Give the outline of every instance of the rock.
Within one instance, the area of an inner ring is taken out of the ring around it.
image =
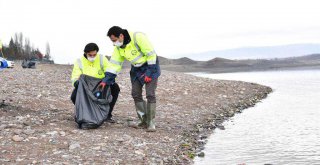
[[[52,132],[48,132],[45,134],[53,136],[59,133],[56,131],[50,131]]]
[[[70,132],[70,133],[75,134],[79,133],[78,132],[78,130],[73,130],[71,131]]]
[[[49,140],[49,143],[52,144],[57,144],[57,143],[56,139],[53,138]]]
[[[64,159],[70,159],[72,157],[69,155],[62,155],[61,157]]]
[[[12,132],[14,132],[14,134],[19,135],[23,132],[22,131],[21,129],[16,129]]]
[[[23,130],[23,133],[27,135],[30,135],[35,133],[35,130],[27,129],[28,130]]]
[[[99,146],[95,147],[94,146],[93,150],[100,150],[102,148]]]
[[[221,130],[225,130],[225,127],[223,125],[219,124],[215,126]]]
[[[25,121],[22,123],[26,126],[29,126],[33,124],[29,121]]]
[[[23,158],[18,158],[17,157],[16,162],[20,162],[24,160]]]
[[[61,131],[58,133],[62,136],[65,136],[66,134],[66,132],[62,131]]]
[[[205,155],[205,153],[203,152],[201,152],[197,155],[200,157],[204,157]]]
[[[24,138],[18,135],[16,135],[12,137],[12,140],[16,142],[20,142],[24,140]]]
[[[228,117],[230,117],[234,116],[234,112],[232,111],[228,111]]]
[[[7,125],[3,124],[1,125],[0,126],[0,131],[6,129],[7,127]]]
[[[144,155],[143,151],[139,150],[137,150],[136,149],[135,154],[144,156],[145,154]]]
[[[69,144],[69,150],[73,150],[77,148],[80,148],[80,144],[76,142],[74,144],[73,142],[70,146]]]

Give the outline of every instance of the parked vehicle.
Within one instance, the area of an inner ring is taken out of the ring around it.
[[[15,64],[14,62],[1,57],[0,56],[1,67],[4,68],[14,68]],[[4,66],[6,67],[2,66],[4,62],[6,62],[6,66]]]
[[[11,61],[7,60],[8,66],[8,68],[14,68],[15,64],[14,61]]]

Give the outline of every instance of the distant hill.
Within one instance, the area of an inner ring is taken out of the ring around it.
[[[286,69],[311,68],[315,68],[320,69],[320,54],[309,54],[311,55],[302,56],[281,58],[263,59],[249,59],[235,60],[224,58],[218,57],[211,59],[207,61],[196,61],[186,57],[181,58],[177,59],[170,59],[160,56],[158,57],[161,65],[161,69],[166,70],[182,72],[202,72],[221,73],[228,72],[251,71],[271,70],[278,69]],[[125,61],[123,65],[124,68],[130,68],[130,62]]]
[[[215,58],[204,63],[203,66],[204,67],[208,68],[215,67],[233,67],[248,66],[248,64],[237,60],[231,60],[223,58],[222,58],[216,57],[218,58]]]
[[[210,51],[201,53],[193,54],[186,54],[182,56],[188,57],[195,60],[204,61],[212,59],[216,57],[220,57],[230,59],[259,59],[282,58],[299,56],[318,53],[320,52],[320,44],[293,44],[289,45],[273,46],[253,47],[249,47],[232,49],[213,51]]]
[[[164,57],[159,57],[160,64],[163,65],[188,65],[197,64],[197,62],[189,58],[185,57],[177,59],[168,59]]]
[[[188,58],[172,59],[168,59],[163,57],[159,57],[161,68],[165,70],[168,70],[184,72],[212,72],[216,73],[227,72],[250,71],[264,70],[279,69],[285,69],[283,68],[289,69],[305,67],[316,68],[320,68],[320,54],[313,54],[304,56],[281,58],[265,59],[254,59],[232,60],[218,57],[207,61],[195,61]]]

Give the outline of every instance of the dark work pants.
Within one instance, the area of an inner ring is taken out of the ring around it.
[[[112,116],[112,112],[116,102],[118,98],[118,96],[120,92],[120,88],[118,84],[116,83],[114,83],[114,84],[110,86],[111,94],[113,99],[112,100],[110,104],[109,103],[110,108],[108,116],[108,118],[111,118]],[[76,86],[73,91],[71,95],[71,99],[73,103],[74,104],[75,104],[77,92],[77,86]]]
[[[156,103],[156,94],[155,94],[157,86],[158,79],[153,79],[150,83],[146,83],[145,85],[147,101],[150,103]],[[135,102],[142,102],[143,100],[142,93],[142,89],[144,85],[143,85],[138,81],[140,80],[135,80],[132,84],[132,96]]]

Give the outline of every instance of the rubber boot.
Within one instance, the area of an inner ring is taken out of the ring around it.
[[[147,103],[147,112],[146,110],[147,114],[146,112],[147,120],[147,126],[148,124],[147,132],[154,132],[156,131],[155,124],[155,119],[156,107],[156,103]]]
[[[135,105],[136,111],[139,119],[139,123],[130,125],[131,127],[138,128],[147,128],[146,107],[146,102],[144,101],[142,102],[136,102]]]

